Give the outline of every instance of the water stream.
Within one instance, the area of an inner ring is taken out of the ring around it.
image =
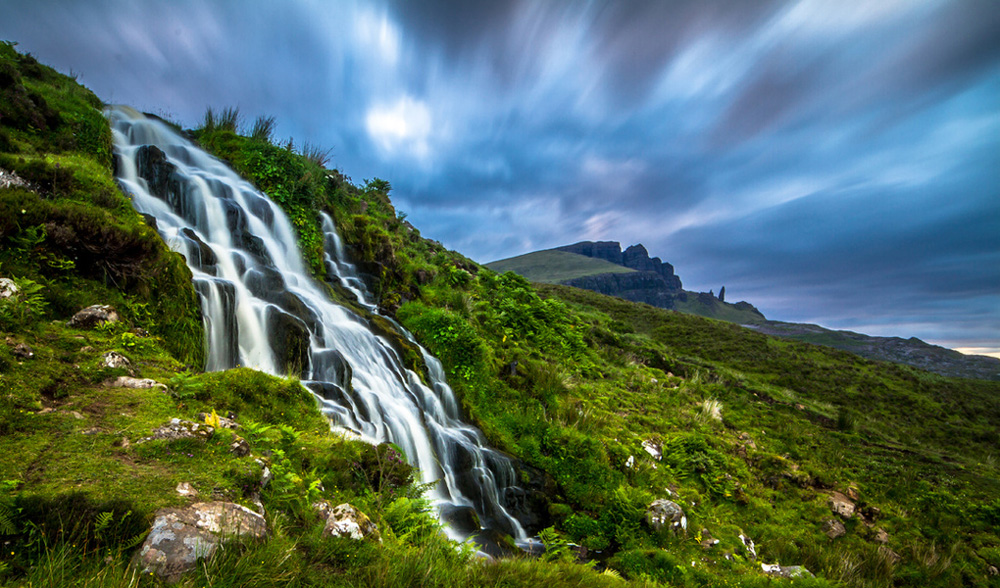
[[[185,256],[203,309],[208,371],[246,366],[277,375],[298,375],[335,426],[351,430],[371,442],[393,442],[403,449],[409,462],[419,470],[422,483],[436,482],[428,495],[447,522],[450,513],[474,508],[483,528],[500,530],[525,542],[525,531],[508,510],[505,497],[516,490],[516,475],[508,457],[488,448],[481,432],[461,420],[457,401],[437,360],[421,348],[428,371],[430,386],[406,366],[390,341],[372,332],[365,318],[330,300],[323,287],[311,277],[298,250],[291,222],[277,205],[222,163],[160,121],[125,107],[107,109],[113,132],[118,179],[139,212],[154,218],[157,229],[171,248]],[[369,293],[347,258],[331,218],[322,216],[328,277],[354,294],[363,306],[376,313]],[[463,540],[478,529],[447,527],[454,538]],[[412,336],[399,326],[399,333],[414,343]]]

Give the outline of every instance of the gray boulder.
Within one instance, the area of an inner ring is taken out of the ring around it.
[[[123,355],[113,351],[103,354],[103,363],[105,367],[116,369],[117,367],[131,371],[131,363],[129,359]]]
[[[239,537],[264,538],[267,533],[266,521],[262,516],[240,505],[223,502],[194,503],[187,508],[168,508],[157,511],[151,531],[132,562],[143,573],[152,573],[169,582],[177,581],[181,575],[195,568],[199,559],[212,557],[224,540]]]
[[[681,530],[686,531],[687,521],[684,511],[677,503],[666,499],[657,499],[648,506],[645,516],[646,523],[655,531],[658,532],[665,528],[669,528],[676,531]]]
[[[777,577],[794,579],[795,578],[808,577],[810,578],[815,576],[809,570],[804,567],[799,565],[787,566],[783,566],[776,564],[765,564],[761,564],[763,572],[769,575]]]
[[[376,525],[362,512],[348,503],[337,505],[330,513],[322,534],[337,537],[344,537],[356,540],[368,538],[381,542],[380,534]]]
[[[840,537],[846,535],[846,529],[842,522],[835,519],[829,519],[824,524],[822,528],[823,532],[831,539],[835,539]]]
[[[116,310],[112,307],[108,305],[93,305],[79,311],[70,319],[69,324],[70,327],[85,329],[91,329],[103,323],[113,323],[118,322],[120,318]]]

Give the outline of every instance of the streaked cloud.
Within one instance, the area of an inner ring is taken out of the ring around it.
[[[912,337],[970,348],[1000,348],[1000,37],[1000,13],[994,0],[786,0],[734,2],[720,0],[632,1],[510,0],[494,2],[379,0],[261,2],[0,0],[0,38],[13,39],[44,61],[76,74],[107,101],[124,102],[195,125],[207,106],[239,105],[246,116],[276,115],[279,136],[332,147],[334,164],[354,178],[384,177],[395,186],[394,200],[424,234],[483,262],[589,238],[644,243],[651,253],[672,262],[688,287],[707,290],[725,284],[732,299],[747,298],[773,317]]]

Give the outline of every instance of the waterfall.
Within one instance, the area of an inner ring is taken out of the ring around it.
[[[371,332],[365,318],[331,301],[307,270],[297,246],[292,224],[278,206],[221,162],[161,122],[124,106],[107,109],[113,132],[118,179],[139,212],[154,218],[157,230],[172,249],[184,255],[191,270],[203,312],[208,371],[246,366],[277,375],[298,375],[335,427],[350,429],[370,442],[392,442],[402,448],[409,462],[419,470],[422,483],[436,482],[428,495],[446,522],[471,519],[453,515],[474,508],[483,528],[497,529],[525,542],[525,531],[505,506],[505,496],[517,492],[515,473],[509,458],[489,448],[481,432],[461,420],[457,402],[438,361],[420,347],[428,372],[429,386],[404,365],[399,353],[387,339]],[[366,288],[347,259],[331,218],[322,214],[327,272],[372,312],[377,311]],[[446,527],[453,538],[464,539],[480,530],[457,524]],[[400,334],[416,345],[411,335],[396,324]]]

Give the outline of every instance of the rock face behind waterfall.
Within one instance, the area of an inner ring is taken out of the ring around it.
[[[525,507],[532,492],[518,487],[510,458],[487,447],[483,434],[461,420],[457,401],[446,381],[439,362],[420,348],[410,334],[376,312],[363,283],[345,256],[331,218],[321,214],[328,273],[341,290],[357,297],[358,306],[372,312],[366,317],[333,303],[304,267],[291,223],[280,208],[235,173],[160,122],[122,107],[110,111],[116,150],[116,175],[138,211],[149,218],[168,244],[187,259],[201,301],[209,370],[246,366],[274,374],[297,376],[316,396],[324,413],[337,425],[354,431],[371,442],[392,442],[403,449],[408,461],[420,471],[423,483],[434,486],[428,495],[443,513],[472,508],[480,525],[522,539],[527,538],[519,520],[536,521]],[[410,356],[424,357],[426,381],[402,362],[404,347]],[[451,530],[461,540],[480,529]],[[516,517],[507,508],[516,504]]]

